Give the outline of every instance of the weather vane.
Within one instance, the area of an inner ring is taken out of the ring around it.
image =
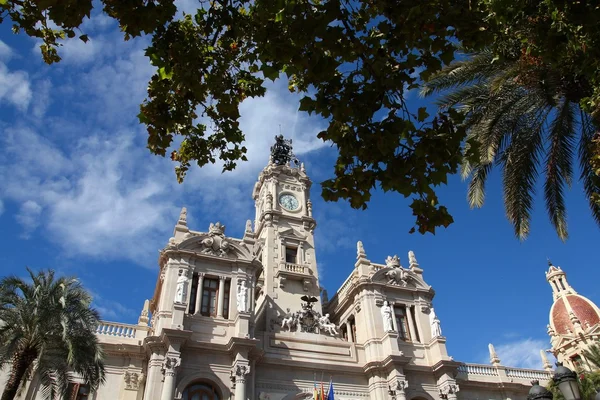
[[[288,139],[286,140],[282,134],[275,136],[275,144],[271,148],[271,158],[273,162],[277,165],[285,165],[289,162],[293,162],[295,165],[299,165],[299,161],[293,153],[292,148],[292,140]]]

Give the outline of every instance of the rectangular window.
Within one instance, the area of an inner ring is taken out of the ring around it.
[[[412,306],[410,307],[410,311],[413,323],[413,330],[415,334],[417,342],[421,342],[418,327],[416,321],[415,312],[415,308],[416,307]]]
[[[68,390],[68,400],[88,400],[90,392],[89,390],[89,386],[87,385],[75,383],[69,383]]]
[[[289,247],[286,246],[286,254],[285,252],[286,258],[286,262],[296,264],[297,262],[297,248]]]
[[[578,370],[583,368],[583,364],[581,356],[577,355],[575,355],[571,357],[571,359],[572,363],[577,370],[578,368]]]
[[[205,316],[210,316],[217,317],[217,304],[218,294],[219,280],[217,279],[205,278],[203,284],[202,296],[201,309],[201,314]]]
[[[223,317],[226,319],[230,318],[229,317],[229,313],[230,293],[230,280],[226,280],[224,286],[224,294],[223,313]]]
[[[411,341],[409,329],[407,319],[406,312],[406,308],[403,306],[397,306],[394,311],[395,311],[396,324],[398,330],[399,338],[404,341]]]
[[[189,312],[190,314],[194,314],[196,312],[195,307],[195,300],[197,296],[198,290],[198,275],[193,273],[191,289],[190,292],[189,307]]]

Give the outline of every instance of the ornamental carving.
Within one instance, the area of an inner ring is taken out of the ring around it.
[[[161,371],[164,375],[174,375],[175,371],[176,368],[180,366],[181,361],[180,358],[176,357],[166,357],[164,361],[162,366]]]
[[[137,390],[142,387],[145,380],[145,376],[143,372],[138,373],[134,372],[126,371],[124,375],[123,374],[125,385],[125,390]]]
[[[388,279],[388,284],[399,286],[406,287],[410,278],[408,271],[403,268],[399,266],[398,267],[394,267],[385,273],[385,275]]]
[[[322,332],[325,332],[332,336],[338,335],[337,326],[329,320],[329,314],[322,315],[317,311],[313,310],[313,303],[319,301],[314,297],[309,297],[305,295],[300,298],[305,302],[301,304],[303,310],[292,313],[291,314],[289,308],[287,314],[283,316],[279,324],[284,331],[286,329],[291,332],[295,332],[298,331],[318,334]]]
[[[443,399],[447,399],[450,395],[455,395],[450,397],[456,397],[456,393],[460,392],[459,391],[459,387],[458,384],[452,383],[448,383],[438,390],[441,398]]]
[[[200,252],[204,254],[208,254],[222,257],[227,255],[231,248],[230,243],[226,239],[224,235],[225,229],[225,225],[222,225],[219,221],[215,224],[211,223],[209,227],[208,237],[204,238],[201,242],[202,248]]]

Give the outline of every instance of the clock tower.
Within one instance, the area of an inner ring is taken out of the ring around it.
[[[273,305],[267,320],[288,314],[288,308],[293,312],[300,308],[303,296],[315,297],[314,307],[316,311],[321,311],[320,291],[313,233],[317,224],[312,216],[312,205],[310,199],[311,182],[304,169],[292,153],[291,140],[286,140],[280,134],[271,150],[271,155],[269,163],[260,174],[253,191],[256,210],[254,235],[261,245],[262,250],[259,255],[264,269],[258,279],[266,298],[271,300]]]

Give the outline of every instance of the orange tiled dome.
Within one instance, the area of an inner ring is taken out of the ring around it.
[[[562,296],[555,301],[550,311],[550,323],[554,330],[559,334],[568,334],[567,329],[572,333],[575,332],[575,328],[570,318],[568,309],[565,303],[567,301],[584,329],[589,325],[590,326],[600,323],[600,313],[591,301],[584,297],[576,294],[569,294],[571,295]]]

